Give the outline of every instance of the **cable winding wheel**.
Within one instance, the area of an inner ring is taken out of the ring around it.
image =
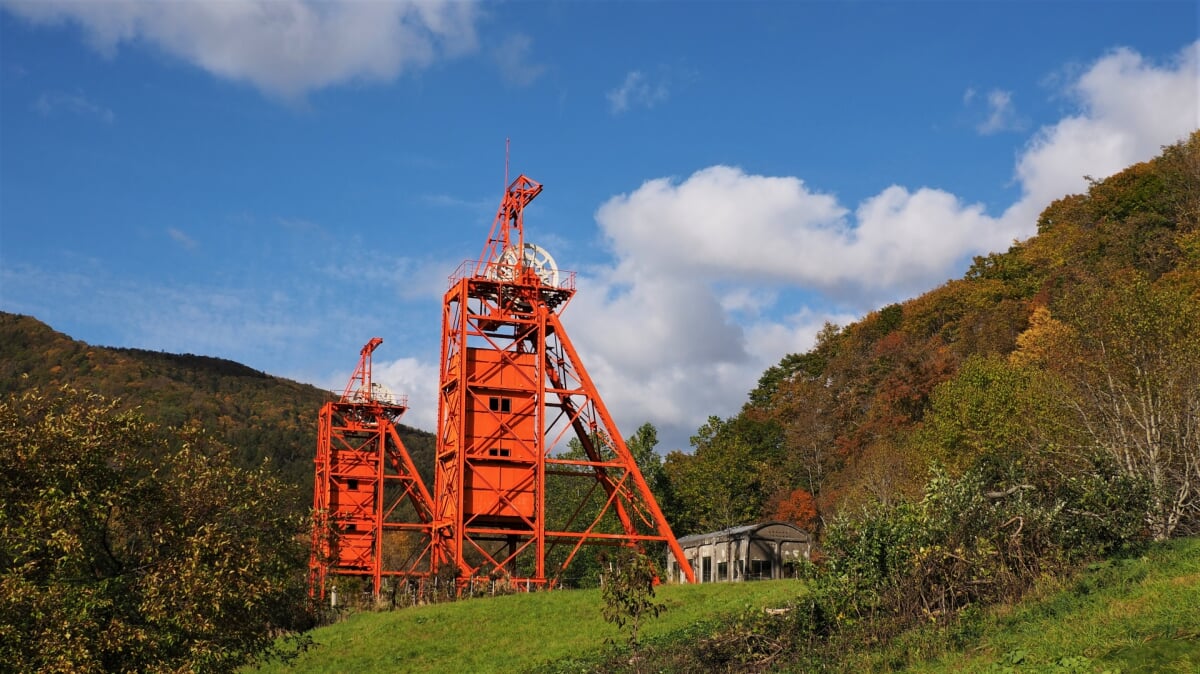
[[[553,258],[548,251],[533,243],[525,243],[520,252],[515,246],[508,247],[501,254],[488,268],[487,277],[493,280],[508,282],[515,280],[521,268],[532,269],[544,286],[558,287],[559,279],[559,273],[558,268]]]

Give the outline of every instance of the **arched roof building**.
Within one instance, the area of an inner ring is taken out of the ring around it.
[[[737,582],[747,580],[789,578],[794,572],[788,563],[810,558],[813,543],[810,534],[794,524],[781,521],[769,521],[760,523],[740,526],[709,533],[689,535],[678,539],[679,544],[694,570],[697,582]],[[667,557],[667,578],[673,581],[681,581],[681,571],[672,556]]]

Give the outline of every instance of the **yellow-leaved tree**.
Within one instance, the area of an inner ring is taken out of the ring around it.
[[[303,645],[278,646],[280,633],[307,625],[303,582],[305,517],[287,514],[285,486],[262,470],[242,470],[230,464],[230,451],[197,429],[163,430],[135,413],[120,411],[116,401],[66,387],[49,393],[31,390],[0,400],[0,605],[0,662],[13,671],[44,672],[178,671],[230,672],[251,661]]]

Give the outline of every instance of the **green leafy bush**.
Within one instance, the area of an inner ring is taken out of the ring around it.
[[[195,428],[166,433],[134,412],[121,412],[118,402],[64,387],[50,395],[32,391],[0,400],[0,551],[0,662],[15,671],[72,672],[127,671],[228,671],[280,649],[276,641],[282,630],[307,626],[303,582],[305,517],[285,515],[286,487],[263,471],[240,470],[230,463],[230,451]]]

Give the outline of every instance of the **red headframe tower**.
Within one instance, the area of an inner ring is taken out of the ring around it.
[[[561,323],[558,315],[575,293],[573,273],[560,273],[548,252],[524,239],[523,212],[543,187],[523,174],[508,186],[479,260],[466,262],[453,277],[444,299],[434,509],[434,541],[445,562],[459,567],[462,582],[487,578],[508,580],[527,588],[555,585],[584,545],[617,545],[635,547],[658,541],[670,549],[689,582],[694,575],[652,494]],[[546,499],[549,480],[566,480],[577,486],[559,490],[553,504]],[[552,453],[566,448],[569,437],[579,440],[576,452],[566,455]]]
[[[376,336],[361,349],[359,363],[339,400],[325,403],[320,412],[314,486],[315,517],[310,572],[310,596],[324,597],[327,574],[369,578],[373,594],[378,595],[383,576],[428,576],[435,562],[431,542],[432,500],[396,430],[395,424],[407,409],[406,397],[392,395],[385,387],[372,381],[372,353],[384,341]]]

